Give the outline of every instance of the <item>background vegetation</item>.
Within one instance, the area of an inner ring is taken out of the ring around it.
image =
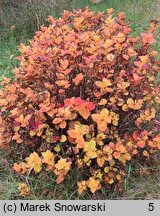
[[[0,78],[3,76],[13,77],[12,69],[17,66],[16,56],[18,55],[18,44],[23,41],[27,43],[42,24],[47,24],[46,19],[49,14],[55,17],[59,17],[61,13],[64,9],[71,10],[74,8],[81,8],[88,6],[92,9],[98,11],[105,11],[109,8],[113,7],[116,13],[119,11],[123,11],[127,14],[127,19],[131,22],[131,26],[133,30],[132,34],[136,35],[143,31],[149,24],[150,20],[160,17],[160,0],[102,0],[97,4],[92,3],[90,0],[42,0],[1,0],[0,5]],[[76,183],[76,177],[74,173],[72,175],[72,181],[68,178],[65,185],[55,186],[53,187],[55,179],[51,182],[43,181],[43,173],[36,178],[32,177],[19,177],[19,178],[9,171],[13,162],[7,157],[7,153],[4,151],[0,158],[0,199],[16,199],[20,198],[18,188],[18,183],[23,180],[30,185],[31,193],[27,198],[30,199],[80,199],[77,191],[73,189]],[[140,164],[136,164],[137,170],[133,169],[133,163],[138,163],[135,161],[127,167],[127,174],[128,172],[123,191],[118,193],[117,192],[111,193],[107,191],[102,191],[101,195],[93,195],[91,198],[89,194],[83,199],[160,199],[160,162],[158,167],[143,166]],[[157,37],[156,49],[160,52],[160,38],[158,34]]]

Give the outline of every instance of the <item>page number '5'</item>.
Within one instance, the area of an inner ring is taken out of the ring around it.
[[[154,211],[154,203],[149,203],[148,208],[149,211]]]

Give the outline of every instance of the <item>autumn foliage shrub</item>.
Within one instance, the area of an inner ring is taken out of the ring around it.
[[[80,194],[89,189],[93,193],[102,187],[113,185],[122,185],[124,177],[126,164],[135,157],[141,160],[148,160],[151,154],[155,159],[160,149],[160,135],[156,118],[157,109],[160,102],[160,88],[157,80],[157,76],[160,69],[160,64],[157,53],[152,45],[155,41],[154,33],[158,27],[158,21],[152,21],[148,31],[135,38],[130,36],[131,29],[125,19],[124,13],[120,12],[117,17],[113,17],[113,9],[109,9],[107,14],[93,12],[87,9],[71,12],[65,11],[60,19],[48,18],[50,23],[49,27],[42,26],[28,45],[20,44],[20,50],[21,54],[18,58],[20,62],[20,67],[15,69],[15,81],[4,78],[1,84],[0,97],[1,114],[0,121],[0,147],[11,149],[16,161],[13,168],[16,172],[24,174],[29,173],[35,174],[44,170],[54,173],[58,184],[64,181],[65,177],[70,174],[70,169],[79,171],[77,186]]]

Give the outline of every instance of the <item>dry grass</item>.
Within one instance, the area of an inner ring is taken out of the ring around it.
[[[17,1],[11,0],[12,1],[7,0],[3,0],[0,4],[0,34],[1,38],[8,39],[12,37],[19,41],[23,39],[29,38],[33,36],[34,32],[39,29],[41,25],[46,24],[47,24],[46,20],[49,15],[53,15],[54,17],[58,17],[64,9],[70,9],[70,0],[15,0]]]

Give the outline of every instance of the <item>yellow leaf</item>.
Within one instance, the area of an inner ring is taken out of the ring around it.
[[[123,156],[126,161],[127,159],[127,161],[131,160],[131,155],[129,153],[125,153],[127,154],[123,154],[125,155]]]
[[[124,104],[122,107],[122,110],[126,112],[130,109],[128,107],[127,104]]]
[[[105,173],[108,173],[110,169],[108,168],[110,167],[105,167],[104,170]]]
[[[54,162],[55,156],[50,150],[45,151],[47,152],[42,152],[42,156],[43,156],[42,162],[47,164],[47,171],[51,170],[54,166]]]
[[[121,82],[117,84],[118,89],[121,91],[125,91],[126,89],[130,84],[129,82],[123,82],[125,81],[122,82],[121,80]],[[122,99],[121,98],[121,100],[122,100]]]
[[[144,149],[143,154],[145,157],[149,157],[149,153],[145,150]]]
[[[54,148],[54,149],[56,152],[60,152],[61,148],[60,149],[60,145],[56,145]]]
[[[107,102],[107,100],[103,98],[102,98],[98,104],[98,105],[102,106],[106,104]]]
[[[95,177],[98,179],[102,180],[103,175],[101,171],[99,169],[98,172],[97,171]]]
[[[9,102],[5,99],[0,99],[0,106],[6,106],[8,103]]]
[[[85,142],[84,149],[84,151],[96,151],[97,150],[96,147],[96,141],[92,139],[93,140],[88,141],[90,142]]]
[[[101,188],[100,180],[96,180],[92,177],[91,176],[87,182],[87,185],[90,189],[92,193],[96,193],[94,192],[98,190]]]
[[[113,160],[109,161],[110,166],[114,166],[115,164],[115,160],[111,159]]]
[[[117,174],[119,175],[116,175],[116,178],[119,182],[121,179],[121,175]]]
[[[114,42],[110,39],[106,39],[104,45],[103,45],[105,49],[109,48],[113,43]]]
[[[97,151],[96,144],[95,140],[90,140],[90,142],[85,142],[84,147],[84,151],[85,151],[87,156],[90,158],[96,158],[97,156],[96,149]]]
[[[66,121],[62,121],[59,125],[60,128],[62,129],[66,128],[67,124]]]
[[[56,169],[59,170],[65,169],[69,166],[66,166],[70,164],[71,163],[66,161],[68,160],[65,158],[66,159],[62,158],[57,162],[59,163],[55,164]]]
[[[64,135],[62,135],[60,141],[61,143],[62,141],[62,143],[67,141],[67,137]]]
[[[31,153],[29,157],[25,160],[27,160],[27,168],[31,169],[30,170],[34,169],[35,173],[39,173],[41,171],[42,167],[42,163],[41,159],[36,152],[32,153]]]
[[[112,180],[111,178],[108,183],[111,184],[115,183],[114,182],[113,178]]]
[[[114,112],[110,112],[110,115],[112,119],[112,124],[115,126],[119,125],[118,124],[119,119],[119,115]]]
[[[118,160],[125,164],[126,162],[126,158],[125,160],[124,156],[122,156],[118,158]]]
[[[118,99],[118,104],[116,105],[121,106],[123,106],[124,102],[124,100],[119,98]]]
[[[78,190],[78,191],[80,195],[85,191],[87,190],[86,181],[80,181],[82,182],[77,182]]]
[[[107,60],[108,60],[112,62],[114,61],[115,57],[114,55],[110,53],[111,54],[107,54]]]
[[[111,101],[107,104],[111,105],[114,105],[116,102],[116,98],[114,97],[112,97],[108,100]]]
[[[36,135],[36,131],[30,130],[29,135],[30,133],[31,138],[32,137]]]
[[[99,133],[96,138],[96,141],[98,145],[102,146],[104,143],[104,141],[103,141],[106,137],[107,136],[103,133]]]
[[[99,167],[103,167],[103,166],[105,162],[105,157],[98,157],[97,159],[97,163]]]

